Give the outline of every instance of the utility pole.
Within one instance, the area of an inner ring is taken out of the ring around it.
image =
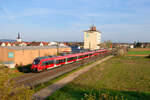
[[[59,42],[57,40],[57,56],[59,53]]]

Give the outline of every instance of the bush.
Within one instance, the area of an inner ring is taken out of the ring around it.
[[[125,48],[118,48],[117,53],[118,56],[123,56],[127,54],[127,49]]]
[[[149,58],[150,58],[150,54],[146,57]]]
[[[0,99],[3,100],[31,100],[31,97],[33,93],[33,91],[26,87],[22,86],[17,87],[16,88],[15,83],[16,82],[12,81],[11,76],[12,75],[16,72],[15,71],[7,68],[2,68],[3,66],[0,67],[3,69],[0,69],[0,78],[1,76],[0,81]]]
[[[108,93],[100,93],[98,97],[99,97],[98,100],[130,100],[128,99],[123,96],[117,96],[119,95],[113,96]],[[91,93],[89,94],[84,94],[84,97],[80,100],[97,100],[96,95],[97,94]]]

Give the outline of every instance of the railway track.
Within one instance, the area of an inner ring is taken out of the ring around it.
[[[12,80],[16,81],[15,82],[17,87],[18,86],[22,85],[26,86],[33,87],[37,85],[51,80],[59,76],[71,71],[76,69],[83,65],[87,64],[99,59],[111,54],[111,52],[106,53],[108,54],[97,55],[99,56],[94,56],[90,58],[75,62],[61,66],[57,67],[47,71],[39,73],[29,73],[25,75],[18,77]]]

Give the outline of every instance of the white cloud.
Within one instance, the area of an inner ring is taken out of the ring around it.
[[[2,6],[2,9],[3,13],[0,17],[1,18],[6,18],[11,21],[13,22],[17,21],[15,20],[16,16],[11,13],[5,6]]]
[[[3,13],[0,17],[1,18],[3,18],[4,20],[4,18],[9,20],[13,22],[15,22],[17,18],[25,17],[39,15],[47,15],[48,14],[55,13],[55,11],[53,10],[51,10],[43,8],[31,8],[25,9],[20,12],[15,13],[10,11],[7,7],[3,6],[2,9]]]

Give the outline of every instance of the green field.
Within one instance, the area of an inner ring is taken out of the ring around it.
[[[131,55],[149,55],[150,53],[150,51],[130,51],[126,54]]]
[[[96,66],[86,73],[77,78],[63,88],[57,91],[47,98],[47,100],[150,100],[150,60],[149,58],[139,57],[131,57],[125,56],[127,57],[115,57],[112,59],[101,64]]]

